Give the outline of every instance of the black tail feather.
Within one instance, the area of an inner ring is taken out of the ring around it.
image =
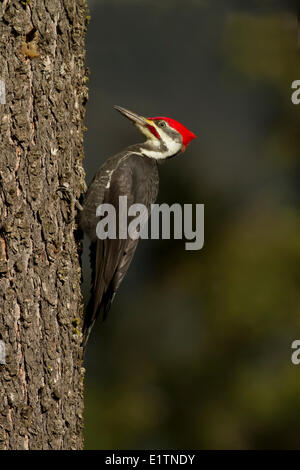
[[[85,310],[83,325],[83,340],[82,344],[85,349],[86,344],[87,344],[90,333],[94,324],[93,315],[94,310],[93,293],[95,278],[95,263],[96,251],[97,245],[96,247],[96,242],[92,242],[89,248],[90,252],[89,254],[91,270],[91,286],[90,298],[87,306]]]

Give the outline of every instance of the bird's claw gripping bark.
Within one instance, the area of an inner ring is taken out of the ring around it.
[[[59,186],[56,191],[58,192],[60,191],[63,193],[67,194],[71,203],[71,212],[72,216],[68,223],[71,223],[76,218],[75,207],[82,212],[83,208],[79,202],[75,197],[71,190],[65,186]]]

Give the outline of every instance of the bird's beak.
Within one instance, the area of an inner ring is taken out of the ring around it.
[[[148,126],[149,124],[152,125],[151,121],[150,121],[146,118],[126,109],[116,105],[113,107],[122,114],[129,119],[135,124],[139,125],[140,126]]]

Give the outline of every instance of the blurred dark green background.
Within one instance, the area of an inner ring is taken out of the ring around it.
[[[159,202],[205,203],[205,247],[200,251],[185,251],[183,240],[142,241],[105,324],[98,323],[92,335],[86,357],[86,449],[190,448],[225,449],[300,448],[300,368],[291,363],[291,342],[300,338],[300,238],[299,192],[300,108],[291,103],[291,82],[300,78],[296,12],[297,3],[286,1],[253,2],[194,0],[176,1],[90,0],[91,20],[87,39],[90,97],[88,104],[85,165],[88,181],[107,157],[140,139],[139,132],[111,108],[115,103],[147,116],[165,115],[179,120],[198,135],[184,155],[161,164]],[[89,292],[89,269],[86,255],[84,260],[85,294]]]

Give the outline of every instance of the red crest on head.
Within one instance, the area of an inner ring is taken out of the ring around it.
[[[186,147],[190,142],[192,140],[196,138],[196,135],[179,122],[171,118],[165,117],[153,117],[147,119],[155,121],[158,120],[163,120],[167,122],[168,124],[182,135],[182,141],[184,146]]]

